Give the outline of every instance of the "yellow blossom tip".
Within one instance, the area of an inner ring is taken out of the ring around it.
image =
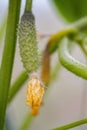
[[[37,116],[39,113],[39,107],[34,107],[36,108],[32,108],[30,112],[33,116]]]
[[[27,105],[31,107],[31,114],[33,115],[37,115],[39,111],[39,109],[42,103],[43,97],[45,92],[45,88],[42,82],[40,81],[35,73],[34,72],[31,76],[30,80],[27,87],[26,102]]]

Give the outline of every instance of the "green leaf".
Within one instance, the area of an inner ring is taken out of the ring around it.
[[[87,0],[52,0],[52,2],[55,6],[57,11],[59,12],[57,13],[61,12],[60,13],[65,19],[66,20],[69,22],[72,22],[79,19],[79,18],[83,17],[87,15]]]

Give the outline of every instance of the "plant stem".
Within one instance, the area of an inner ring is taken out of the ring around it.
[[[26,72],[22,72],[15,82],[13,84],[10,89],[8,99],[8,103],[10,103],[18,92],[22,87],[22,86],[28,78],[28,74]]]
[[[29,129],[31,123],[34,118],[33,116],[28,113],[27,114],[24,120],[23,121],[22,125],[21,126],[18,130],[25,130]]]
[[[67,69],[72,72],[76,75],[78,75],[78,76],[83,78],[86,79],[87,79],[87,65],[84,64],[80,62],[74,58],[73,58],[69,52],[69,44],[71,44],[68,38],[64,37],[61,41],[61,43],[59,45],[59,59],[62,65]]]
[[[82,18],[79,20],[70,25],[64,29],[59,31],[51,36],[48,42],[48,43],[50,46],[50,53],[52,53],[57,49],[58,45],[59,42],[58,42],[62,37],[66,36],[70,36],[70,35],[74,38],[75,35],[76,37],[76,33],[77,34],[81,31],[87,30],[87,17],[83,17],[85,18]]]
[[[5,41],[4,51],[3,54],[1,67],[0,72],[0,129],[3,130],[4,124],[4,122],[6,110],[8,95],[10,85],[12,70],[13,65],[14,57],[16,42],[16,34],[17,36],[16,32],[19,19],[20,8],[21,0],[9,0],[9,8],[7,22],[6,34]]]
[[[66,125],[53,129],[54,130],[66,130],[79,126],[83,124],[86,124],[87,122],[87,117],[86,119],[80,120]]]
[[[28,12],[32,10],[32,0],[26,0],[25,11],[26,12]]]
[[[86,57],[87,59],[87,51],[84,45],[84,43],[80,43],[82,44],[79,44],[82,50]],[[84,42],[84,41],[83,40],[83,42]]]
[[[0,43],[2,39],[3,37],[3,35],[5,31],[7,20],[7,18],[6,15],[1,25],[0,30]]]
[[[51,75],[50,86],[54,80],[55,81],[61,69],[62,68],[60,63],[58,61],[57,63],[54,67],[52,71]]]
[[[77,29],[73,27],[74,28],[70,27],[72,28],[66,28],[62,30],[60,30],[60,31],[56,33],[51,36],[48,42],[48,44],[50,47],[49,52],[50,50],[51,55],[58,47],[58,44],[61,38],[65,36],[73,35],[73,36],[77,34],[78,33]]]
[[[85,17],[84,17],[78,20],[69,26],[76,28],[80,31],[87,30],[87,16]]]

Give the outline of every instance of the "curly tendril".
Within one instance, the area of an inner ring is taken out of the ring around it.
[[[87,79],[87,65],[84,64],[72,57],[70,53],[69,52],[69,46],[70,42],[68,38],[66,37],[64,37],[61,41],[59,47],[59,51],[58,49],[59,53],[59,58],[62,65],[67,69],[72,72],[76,75],[78,75],[78,76],[83,78],[86,79]]]

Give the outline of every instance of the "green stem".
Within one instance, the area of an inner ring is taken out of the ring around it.
[[[26,0],[25,11],[26,12],[28,12],[32,10],[32,0]]]
[[[79,20],[75,22],[70,26],[76,28],[80,31],[85,30],[87,30],[87,16],[83,18],[82,18]]]
[[[87,59],[87,51],[85,47],[83,42],[84,42],[84,40],[81,44],[79,44],[82,50],[86,57]]]
[[[66,125],[53,129],[54,130],[66,130],[79,126],[83,124],[86,124],[87,122],[87,117],[86,119],[80,120]]]
[[[59,32],[56,33],[51,36],[48,42],[48,43],[50,46],[49,50],[51,55],[54,51],[55,53],[55,51],[58,47],[59,43],[62,37],[63,39],[64,36],[68,36],[73,37],[78,34],[78,30],[77,29],[73,27],[74,28],[70,27],[68,29],[68,27],[64,29],[59,31]]]
[[[15,49],[16,41],[16,36],[17,36],[16,32],[19,19],[20,8],[21,0],[9,0],[9,8],[8,12],[7,25],[6,31],[5,44],[3,54],[1,67],[0,72],[0,129],[3,130],[4,124],[4,122],[6,110],[8,95],[10,85],[12,70],[14,58]]]
[[[28,78],[28,76],[26,72],[22,72],[15,82],[13,84],[10,89],[8,99],[8,103],[10,103],[18,92],[22,87],[22,86]]]
[[[70,40],[69,42],[68,38],[64,37],[61,41],[61,42],[59,46],[59,58],[62,65],[67,69],[77,75],[85,79],[87,79],[87,65],[84,64],[78,61],[71,56],[69,52],[69,48]]]
[[[0,43],[2,39],[3,37],[3,35],[5,31],[7,20],[7,18],[6,15],[1,25],[0,30]]]
[[[74,40],[74,36],[75,38],[77,34],[81,31],[87,30],[87,17],[85,17],[77,21],[65,28],[66,29],[61,30],[55,34],[52,35],[49,40],[50,48],[50,53],[54,53],[57,48],[58,48],[58,44],[62,37],[67,36],[69,36],[73,38]]]
[[[27,114],[24,120],[23,121],[22,125],[21,126],[18,130],[25,130],[29,129],[30,126],[32,121],[34,118],[33,116],[28,113]]]
[[[56,79],[58,75],[60,70],[61,70],[61,65],[58,61],[57,63],[54,67],[51,74],[51,81],[50,79],[51,85],[54,80],[55,82],[55,78]]]

